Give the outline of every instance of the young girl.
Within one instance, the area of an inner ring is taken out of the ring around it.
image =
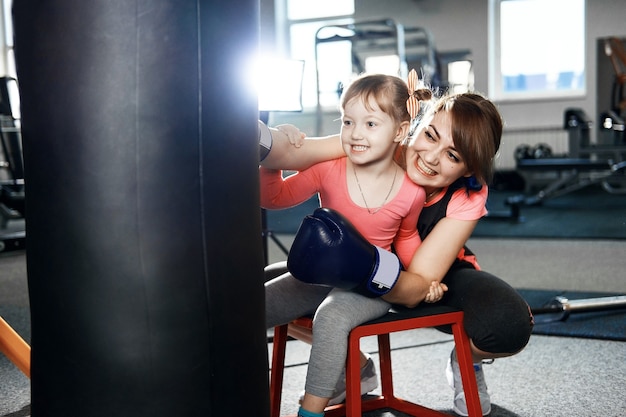
[[[478,94],[464,93],[441,97],[422,120],[416,133],[405,148],[405,165],[407,174],[412,181],[424,187],[427,197],[417,225],[422,242],[406,270],[401,273],[395,286],[382,298],[386,301],[411,307],[434,298],[430,294],[432,281],[446,283],[448,291],[438,288],[435,299],[441,297],[440,303],[462,309],[465,314],[465,329],[471,340],[482,410],[485,415],[491,411],[491,403],[481,366],[482,360],[513,355],[522,350],[528,342],[533,324],[533,317],[527,304],[513,288],[502,280],[480,269],[474,256],[465,245],[480,218],[486,214],[487,186],[493,175],[495,155],[499,147],[502,131],[502,118],[493,103]],[[336,137],[298,142],[297,147],[291,145],[286,135],[277,134],[273,149],[263,164],[270,166],[278,161],[291,169],[303,168],[312,162],[339,157],[343,152]],[[457,414],[468,415],[455,352],[451,352],[447,371],[448,379],[455,391],[453,406]],[[293,133],[290,138],[298,138]]]
[[[393,160],[397,145],[405,139],[409,130],[411,117],[407,109],[408,85],[397,77],[385,75],[364,75],[352,82],[343,95],[341,100],[342,122],[340,140],[343,158],[322,162],[283,179],[281,170],[260,168],[262,207],[270,209],[286,208],[301,203],[318,192],[321,206],[338,210],[373,244],[390,251],[392,244],[401,261],[408,265],[420,241],[415,225],[426,198],[425,190],[410,180],[402,168]],[[380,298],[371,298],[349,291],[305,284],[295,279],[289,274],[284,274],[266,283],[266,308],[268,328],[283,324],[308,314],[314,314],[312,347],[307,376],[305,394],[299,414],[303,416],[316,415],[309,412],[323,411],[331,398],[345,364],[348,334],[355,327],[367,321],[383,315],[389,310],[391,304]],[[370,370],[369,384],[377,383],[373,370]],[[373,369],[373,362],[364,357],[365,364]],[[368,391],[376,387],[370,385]]]
[[[352,82],[343,94],[341,103],[342,121],[340,140],[345,155],[338,159],[322,162],[283,179],[282,171],[260,167],[261,191],[261,206],[267,209],[283,209],[302,203],[318,192],[321,206],[335,209],[347,217],[372,244],[390,251],[392,243],[400,259],[408,265],[415,250],[420,241],[415,225],[425,199],[424,190],[406,177],[403,169],[394,161],[397,145],[407,137],[411,117],[406,108],[409,87],[398,77],[376,74],[361,76]]]

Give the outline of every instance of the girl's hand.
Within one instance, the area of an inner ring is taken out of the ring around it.
[[[438,302],[442,298],[444,294],[448,289],[447,285],[437,281],[433,281],[429,289],[429,293],[425,296],[424,302],[429,303],[433,303]]]
[[[288,124],[276,125],[275,128],[286,135],[290,143],[297,148],[302,146],[306,137],[306,134],[302,132],[295,126]]]

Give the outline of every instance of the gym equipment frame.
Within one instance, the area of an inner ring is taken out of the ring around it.
[[[517,160],[517,170],[525,178],[537,171],[550,171],[559,173],[560,177],[532,196],[520,195],[507,198],[506,204],[511,207],[511,218],[520,219],[521,207],[539,204],[548,199],[563,195],[599,183],[605,191],[614,194],[621,194],[626,193],[626,143],[613,145],[590,144],[589,133],[592,123],[581,109],[566,109],[564,116],[564,128],[568,131],[569,145],[569,154],[561,157],[555,157],[535,159],[523,158]],[[610,129],[619,134],[624,135],[624,122],[616,117],[616,123],[612,123]]]
[[[14,109],[19,108],[19,95],[17,91],[17,82],[14,77],[0,77],[0,140],[2,159],[0,166],[4,172],[0,184],[0,252],[24,249],[26,237],[24,230],[7,230],[8,222],[12,220],[19,220],[24,218],[25,206],[24,177],[24,168],[22,152],[21,130]]]
[[[322,135],[323,97],[331,95],[339,97],[341,93],[340,79],[336,85],[333,79],[329,84],[328,75],[321,75],[322,69],[319,63],[328,59],[333,60],[338,59],[334,54],[329,56],[323,53],[323,46],[337,42],[350,43],[350,58],[353,74],[360,74],[367,70],[366,62],[369,58],[396,55],[398,59],[397,75],[404,79],[408,76],[409,71],[412,67],[421,72],[419,77],[432,87],[446,89],[450,86],[445,79],[447,75],[447,63],[470,60],[471,51],[467,49],[448,51],[437,51],[431,32],[422,27],[406,27],[392,19],[388,18],[377,20],[368,20],[345,24],[332,24],[320,27],[315,35],[315,62],[317,95],[316,134]]]

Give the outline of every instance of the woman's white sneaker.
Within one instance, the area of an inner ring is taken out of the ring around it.
[[[460,373],[460,369],[455,350],[453,349],[447,364],[446,374],[449,385],[455,390],[453,408],[454,412],[462,416],[468,416],[467,406]],[[483,416],[488,415],[491,411],[491,402],[484,376],[482,364],[474,364],[474,368],[475,372],[482,412]]]

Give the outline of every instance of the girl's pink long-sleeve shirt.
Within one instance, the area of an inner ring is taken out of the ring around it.
[[[281,171],[260,168],[261,190],[261,207],[268,209],[285,209],[302,203],[318,193],[321,207],[331,208],[343,214],[370,243],[387,250],[394,250],[404,266],[408,265],[421,241],[417,231],[417,221],[426,198],[424,189],[414,183],[404,174],[401,188],[394,198],[387,202],[380,210],[373,214],[364,207],[359,206],[352,201],[347,188],[346,157],[323,162],[284,178]]]

